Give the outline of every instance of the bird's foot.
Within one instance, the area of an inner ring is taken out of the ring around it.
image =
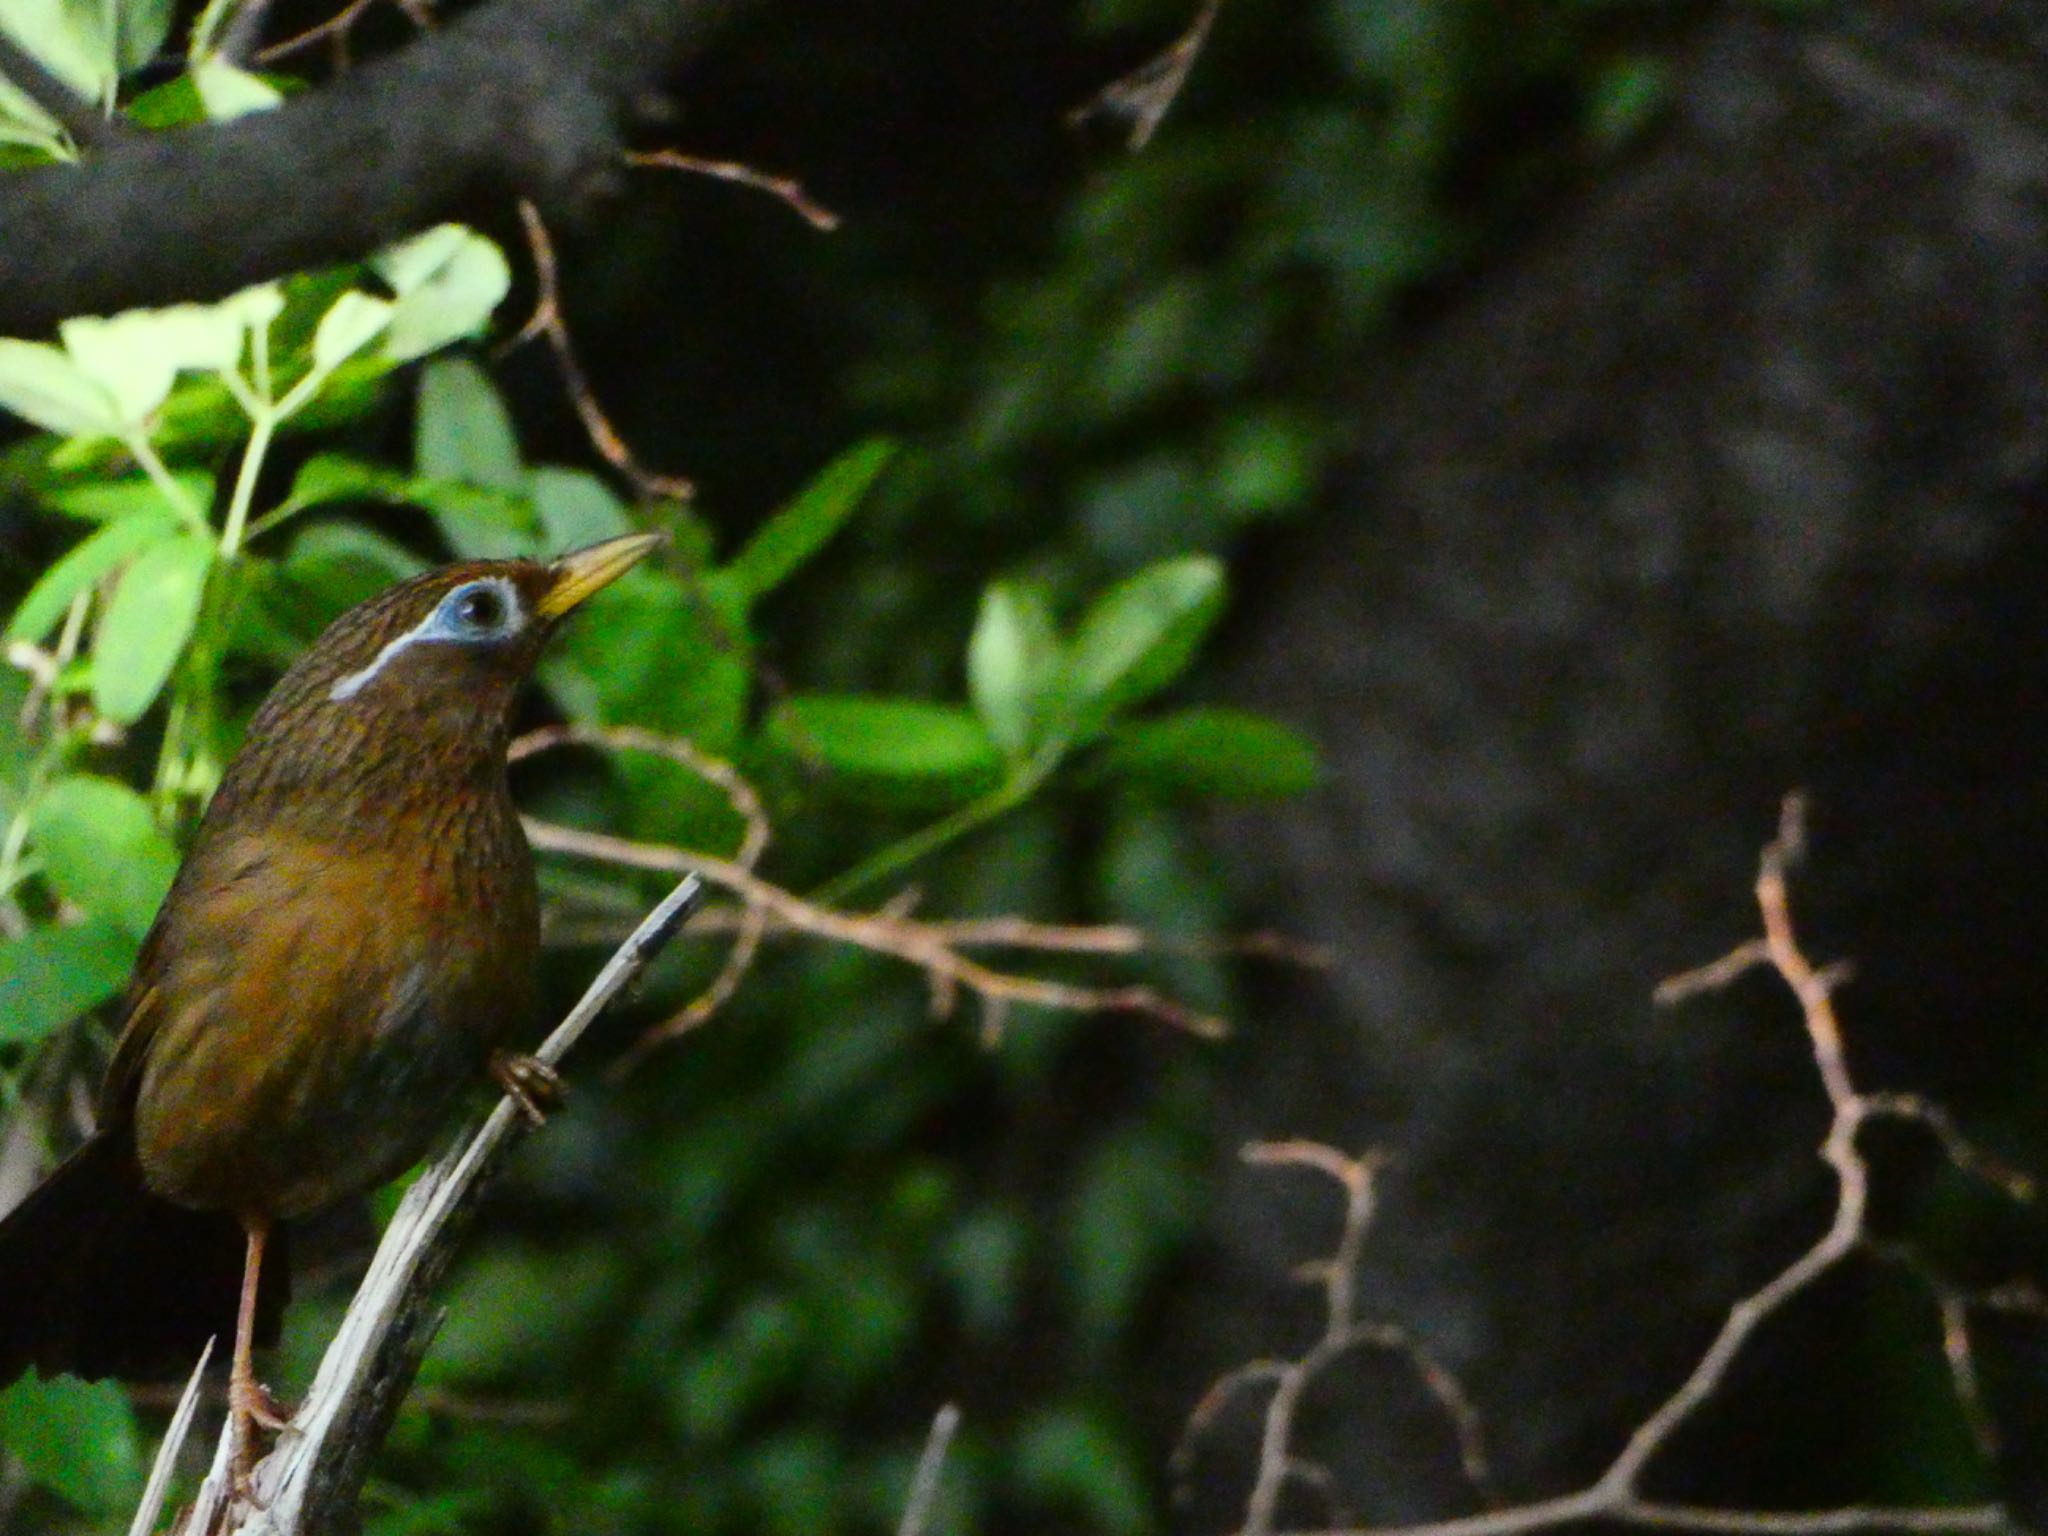
[[[259,1457],[258,1431],[274,1436],[288,1430],[291,1412],[254,1376],[235,1376],[229,1383],[229,1406],[234,1428],[232,1486],[234,1498],[259,1510],[265,1507],[254,1492],[254,1473]]]
[[[489,1066],[490,1075],[516,1103],[521,1114],[533,1126],[544,1124],[548,1114],[561,1105],[566,1095],[565,1084],[555,1069],[531,1055],[499,1051],[492,1055]]]

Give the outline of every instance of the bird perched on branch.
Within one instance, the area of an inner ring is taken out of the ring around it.
[[[234,1330],[230,1396],[241,1479],[253,1468],[257,1426],[280,1429],[283,1418],[253,1373],[253,1347],[273,1341],[288,1287],[278,1225],[382,1185],[422,1156],[466,1090],[492,1076],[535,1117],[559,1089],[548,1069],[505,1048],[532,1013],[539,913],[532,859],[507,785],[506,750],[515,698],[563,617],[649,553],[657,535],[612,539],[549,564],[513,559],[446,566],[404,583],[343,614],[287,672],[258,710],[141,949],[92,1137],[0,1224],[0,1385],[28,1369],[93,1377],[188,1370],[209,1338]]]

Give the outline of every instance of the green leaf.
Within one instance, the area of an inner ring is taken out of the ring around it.
[[[1020,1432],[1014,1451],[1014,1474],[1019,1484],[1039,1501],[1077,1507],[1085,1513],[1087,1525],[1112,1536],[1131,1536],[1147,1527],[1150,1505],[1145,1479],[1128,1444],[1098,1417],[1076,1408],[1053,1408],[1039,1415]]]
[[[454,357],[434,361],[421,373],[415,443],[415,469],[425,478],[454,479],[511,492],[522,490],[525,471],[511,419],[490,377],[478,364],[466,358]]]
[[[1222,566],[1211,557],[1186,557],[1151,565],[1104,594],[1086,611],[1076,633],[1065,677],[1065,730],[1078,740],[1093,736],[1115,715],[1166,687],[1186,669],[1200,643],[1221,612],[1225,592]]]
[[[101,523],[111,523],[135,516],[175,515],[177,511],[158,482],[143,475],[116,481],[93,481],[56,488],[47,495],[49,503],[69,515]],[[211,507],[217,490],[213,474],[195,470],[173,471],[171,478],[190,505],[203,510]]]
[[[208,53],[197,57],[190,70],[190,76],[209,120],[221,121],[274,109],[284,101],[284,93],[258,75],[242,70],[217,54]]]
[[[1002,778],[1002,757],[979,719],[963,708],[908,699],[820,695],[788,697],[777,709],[771,729],[794,752],[820,760],[833,771],[856,779],[905,781],[955,786],[964,794],[993,787]]]
[[[729,754],[737,743],[751,687],[753,647],[742,598],[723,571],[699,578],[688,591],[683,580],[642,566],[591,598],[574,624],[555,640],[541,666],[541,676],[573,717],[598,722],[626,722],[689,738],[713,753]],[[617,763],[620,774],[656,773],[674,766],[627,757]]]
[[[345,565],[356,567],[372,585],[360,595],[366,596],[424,571],[428,563],[407,547],[357,522],[319,522],[304,529],[293,541],[281,568],[295,580],[317,580],[316,573]],[[361,598],[352,598],[341,606],[350,606]]]
[[[364,500],[421,508],[435,514],[445,527],[450,520],[466,526],[474,540],[484,540],[484,528],[496,530],[492,542],[508,553],[528,552],[537,545],[535,508],[520,496],[458,480],[410,476],[341,454],[318,454],[304,463],[285,502],[270,515],[274,521],[319,505]]]
[[[113,1382],[93,1384],[65,1377],[45,1381],[31,1373],[0,1395],[0,1443],[31,1485],[41,1486],[82,1512],[113,1514],[124,1510],[140,1495],[142,1478],[141,1444],[133,1412],[121,1387]]]
[[[119,781],[91,775],[71,775],[51,783],[33,804],[30,820],[30,841],[42,860],[44,876],[59,894],[91,915],[111,919],[136,938],[145,934],[176,871],[179,855],[168,837],[158,828],[143,797]]]
[[[1159,792],[1246,799],[1284,798],[1312,790],[1320,777],[1320,766],[1315,746],[1297,732],[1263,716],[1226,708],[1198,708],[1116,727],[1109,739],[1102,766],[1110,776]]]
[[[213,305],[183,304],[160,309],[135,309],[109,318],[81,317],[63,321],[58,328],[65,348],[82,372],[112,397],[120,424],[138,424],[164,403],[180,370],[222,373],[239,365],[247,333],[240,297]]]
[[[44,430],[71,437],[112,435],[120,429],[120,413],[112,395],[79,367],[71,357],[53,345],[0,338],[0,407]]]
[[[106,919],[88,919],[82,923],[33,929],[21,937],[0,944],[0,1043],[33,1045],[64,1024],[121,993],[139,950],[136,936]]]
[[[391,324],[397,307],[394,303],[351,289],[340,295],[317,325],[312,348],[315,372],[324,374],[332,371],[365,347]]]
[[[106,25],[107,7],[99,0],[0,0],[0,29],[88,102],[103,100],[119,73],[115,41]]]
[[[6,640],[39,642],[58,624],[74,599],[120,566],[151,548],[177,537],[185,526],[159,503],[155,508],[137,511],[97,531],[75,546],[44,573],[18,607],[6,630]]]
[[[1047,593],[1036,583],[1000,580],[986,588],[969,646],[967,662],[969,693],[990,734],[1012,759],[1023,758],[1037,742],[1046,702],[1063,662],[1062,648]]]
[[[1074,1194],[1067,1235],[1068,1254],[1062,1272],[1072,1298],[1076,1327],[1092,1352],[1106,1349],[1120,1332],[1135,1322],[1145,1290],[1198,1225],[1203,1201],[1199,1173],[1165,1133],[1145,1126],[1115,1131],[1090,1154]]]
[[[553,466],[533,468],[528,477],[528,491],[540,521],[544,546],[551,553],[560,553],[638,531],[622,503],[598,477],[588,472]]]
[[[162,47],[172,25],[177,0],[120,0],[116,8],[116,63],[123,74],[142,68],[151,62]]]
[[[126,723],[136,720],[148,709],[174,669],[196,622],[216,549],[209,538],[189,533],[154,546],[137,558],[120,579],[97,630],[92,659],[93,690],[96,705],[107,718]]]
[[[896,451],[893,442],[871,438],[840,455],[794,500],[759,529],[725,569],[750,602],[778,586],[819,551],[844,524]]]
[[[183,73],[162,84],[152,87],[133,98],[122,110],[124,115],[138,126],[155,130],[192,125],[206,120],[206,110],[190,73]]]
[[[21,146],[38,152],[46,158],[59,159],[64,157],[66,143],[61,124],[4,76],[0,74],[0,145]]]
[[[379,254],[371,264],[399,296],[381,351],[394,362],[409,361],[480,332],[509,289],[511,277],[509,264],[496,243],[462,226],[446,223]]]

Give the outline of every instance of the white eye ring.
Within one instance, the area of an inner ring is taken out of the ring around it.
[[[510,637],[525,625],[517,588],[503,577],[485,577],[464,584],[448,593],[416,633],[419,639],[444,639],[462,641],[487,641]]]
[[[397,654],[418,643],[486,644],[512,638],[525,628],[529,620],[515,583],[502,576],[487,576],[465,583],[449,592],[414,629],[387,643],[367,667],[341,678],[330,688],[329,700],[339,702],[353,697],[372,681]]]

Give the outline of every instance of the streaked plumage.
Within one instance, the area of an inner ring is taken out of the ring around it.
[[[208,1337],[234,1329],[244,1228],[255,1270],[269,1226],[379,1186],[424,1154],[463,1094],[486,1080],[487,1063],[531,1022],[539,917],[532,862],[507,785],[505,749],[516,697],[560,616],[646,554],[650,539],[607,543],[558,562],[470,562],[421,575],[342,615],[283,677],[254,716],[139,956],[93,1139],[0,1225],[0,1384],[28,1367],[93,1375],[185,1371]],[[268,1264],[257,1333],[274,1333],[285,1267]]]

